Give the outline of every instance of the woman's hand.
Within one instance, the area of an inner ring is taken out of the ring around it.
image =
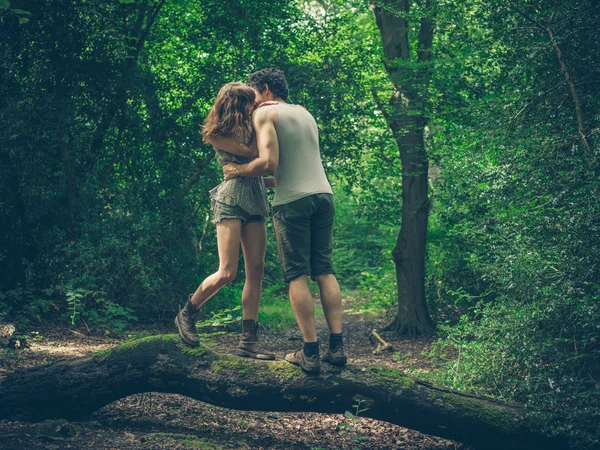
[[[223,166],[223,172],[224,178],[225,180],[229,180],[239,176],[239,173],[238,164],[233,163],[229,163]]]

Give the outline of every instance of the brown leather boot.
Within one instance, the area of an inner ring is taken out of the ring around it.
[[[306,356],[304,350],[304,346],[295,351],[290,351],[286,352],[284,359],[288,362],[297,366],[301,367],[301,369],[308,373],[318,374],[321,369],[321,363],[320,359],[318,355],[313,355],[310,357]]]
[[[196,329],[197,310],[191,301],[192,295],[192,293],[183,309],[179,312],[174,321],[178,329],[181,339],[187,344],[195,347],[199,346],[200,341]]]
[[[321,360],[329,363],[333,365],[342,366],[347,363],[347,358],[344,349],[343,345],[338,347],[334,350],[328,348],[325,353]]]
[[[275,355],[262,347],[258,342],[257,333],[258,323],[252,319],[242,320],[242,336],[238,345],[234,352],[235,355],[245,357],[263,360],[275,360]]]

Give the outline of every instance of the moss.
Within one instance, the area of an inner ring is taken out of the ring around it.
[[[255,376],[258,372],[256,363],[250,360],[246,360],[227,355],[220,355],[220,357],[212,363],[211,367],[213,372],[217,374],[225,370],[230,372],[234,372],[238,375],[250,378]]]
[[[192,435],[169,433],[151,433],[147,435],[147,439],[153,441],[163,443],[167,443],[173,448],[183,446],[187,448],[191,448],[205,450],[221,450],[226,448],[218,443]]]
[[[281,379],[290,380],[294,378],[302,375],[302,370],[298,367],[291,364],[285,361],[274,361],[276,362],[271,362],[265,365],[267,369]]]
[[[415,384],[415,380],[410,377],[405,375],[397,370],[387,367],[369,366],[367,367],[351,371],[345,370],[340,373],[340,377],[349,381],[362,382],[370,385],[377,384],[386,385],[393,389],[400,391],[413,388]]]
[[[208,348],[202,344],[198,347],[190,347],[183,343],[180,340],[177,344],[178,349],[180,349],[183,353],[200,358],[200,357],[204,357],[209,354],[214,353]]]
[[[451,393],[440,393],[435,402],[441,401],[450,406],[459,409],[468,417],[481,421],[489,425],[499,429],[508,434],[516,433],[523,424],[523,415],[517,414],[512,415],[506,412],[506,409],[494,404],[489,404],[479,399]]]
[[[125,341],[118,345],[110,348],[91,353],[90,356],[105,358],[112,356],[117,352],[124,352],[132,349],[136,349],[149,343],[153,352],[156,350],[156,346],[160,344],[176,344],[177,348],[186,354],[198,357],[205,356],[212,351],[202,344],[198,347],[190,347],[184,344],[177,334],[168,334],[164,335],[155,335],[133,340]]]
[[[98,358],[108,358],[112,353],[114,347],[110,348],[109,348],[90,353],[89,356],[95,357]]]
[[[226,355],[219,355],[218,359],[213,362],[211,367],[214,373],[219,373],[224,370],[244,377],[247,379],[259,382],[272,377],[273,375],[282,380],[290,380],[302,375],[301,369],[284,361],[259,361]]]

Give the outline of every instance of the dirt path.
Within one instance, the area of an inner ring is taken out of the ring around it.
[[[304,449],[309,450],[332,449],[400,449],[404,450],[449,449],[467,450],[466,446],[379,421],[360,417],[352,419],[339,415],[304,413],[270,413],[227,410],[178,395],[153,393],[147,393],[127,397],[111,404],[79,422],[48,421],[41,424],[0,421],[0,449],[183,449]],[[420,352],[430,346],[433,338],[407,339],[386,337],[394,346],[396,352],[373,356],[369,335],[374,328],[380,328],[384,323],[368,318],[354,307],[354,298],[345,297],[344,328],[345,344],[351,363],[385,365],[400,370],[427,370],[427,365]],[[32,344],[32,348],[7,357],[6,352],[0,359],[0,376],[17,368],[38,365],[64,358],[76,357],[118,344],[116,340],[86,337],[67,330],[48,329],[39,331],[42,339]],[[300,346],[298,341],[289,341],[300,336],[298,330],[293,329],[282,332],[262,331],[260,340],[281,358],[284,350]],[[229,351],[237,343],[239,335],[221,335],[208,338],[216,350]],[[322,318],[317,321],[320,341],[324,344],[328,341],[326,324]],[[173,328],[158,330],[138,330],[149,334],[173,333]]]

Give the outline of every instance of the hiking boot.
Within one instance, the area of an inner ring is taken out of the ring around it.
[[[344,366],[347,362],[347,358],[345,354],[343,346],[338,346],[335,350],[327,349],[326,352],[321,359],[323,362],[327,362],[333,365],[340,366]]]
[[[320,359],[318,355],[314,355],[310,357],[307,357],[304,351],[304,347],[301,347],[300,349],[286,353],[284,359],[288,362],[297,366],[301,367],[301,369],[308,373],[319,373],[321,368]]]
[[[195,347],[199,346],[200,341],[196,330],[197,310],[191,301],[192,295],[190,294],[188,301],[182,310],[180,310],[174,321],[178,329],[181,339],[188,345]]]
[[[264,349],[258,342],[257,333],[258,323],[252,319],[242,320],[242,336],[238,345],[234,352],[234,354],[238,356],[264,360],[275,360],[275,354]]]

